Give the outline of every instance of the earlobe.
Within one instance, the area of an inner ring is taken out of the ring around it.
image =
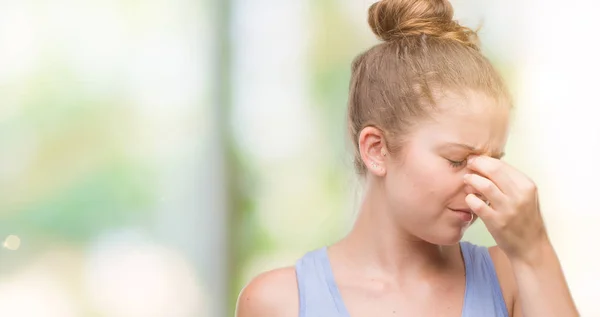
[[[371,171],[374,175],[381,176],[385,175],[385,169],[381,166],[374,162],[371,162]]]
[[[365,165],[374,175],[383,176],[385,173],[385,159],[387,152],[385,149],[385,141],[383,133],[379,128],[371,127],[365,127],[361,132],[358,140],[361,158]]]

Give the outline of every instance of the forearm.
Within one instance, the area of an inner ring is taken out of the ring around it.
[[[515,260],[511,260],[512,266],[519,292],[518,300],[522,310],[521,312],[515,312],[515,316],[534,317],[542,316],[547,317],[557,316],[558,317],[570,317],[579,316],[570,292],[558,258],[551,244],[547,243],[542,247],[536,250],[537,253],[527,261]]]

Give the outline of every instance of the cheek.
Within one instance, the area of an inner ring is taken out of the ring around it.
[[[437,204],[445,201],[456,195],[456,194],[463,187],[462,176],[459,169],[455,169],[438,157],[432,156],[425,159],[416,160],[414,165],[410,170],[411,172],[410,177],[412,185],[412,194],[420,199],[424,203],[433,203]]]
[[[422,200],[421,196],[427,196],[427,192],[431,191],[431,185],[429,179],[430,172],[426,169],[423,168],[421,163],[411,158],[406,160],[405,160],[401,166],[394,166],[389,170],[387,187],[393,199],[402,204],[407,204],[412,205],[415,200]]]
[[[412,151],[406,156],[401,164],[390,166],[386,187],[387,194],[391,201],[391,203],[401,209],[404,208],[410,210],[439,210],[441,206],[445,205],[454,200],[459,193],[464,192],[464,184],[462,180],[462,174],[460,169],[452,168],[449,163],[438,155],[428,151],[425,150],[421,151]]]

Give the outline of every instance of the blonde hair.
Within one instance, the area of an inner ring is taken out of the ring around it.
[[[383,0],[370,5],[368,19],[371,29],[383,43],[378,44],[356,57],[352,64],[348,109],[349,130],[355,149],[355,165],[359,174],[365,174],[366,168],[360,156],[358,141],[359,134],[366,126],[375,126],[384,132],[388,150],[392,154],[402,147],[403,138],[418,121],[432,114],[437,110],[434,97],[443,90],[459,93],[471,90],[483,92],[501,104],[510,104],[510,95],[501,77],[481,51],[477,32],[471,29],[463,26],[453,19],[454,11],[448,0]]]

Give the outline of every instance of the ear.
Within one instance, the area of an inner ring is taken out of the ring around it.
[[[373,174],[379,176],[384,176],[386,173],[386,158],[388,151],[386,148],[385,140],[382,130],[370,126],[364,128],[360,133],[358,142],[361,158],[367,169],[369,171]]]

